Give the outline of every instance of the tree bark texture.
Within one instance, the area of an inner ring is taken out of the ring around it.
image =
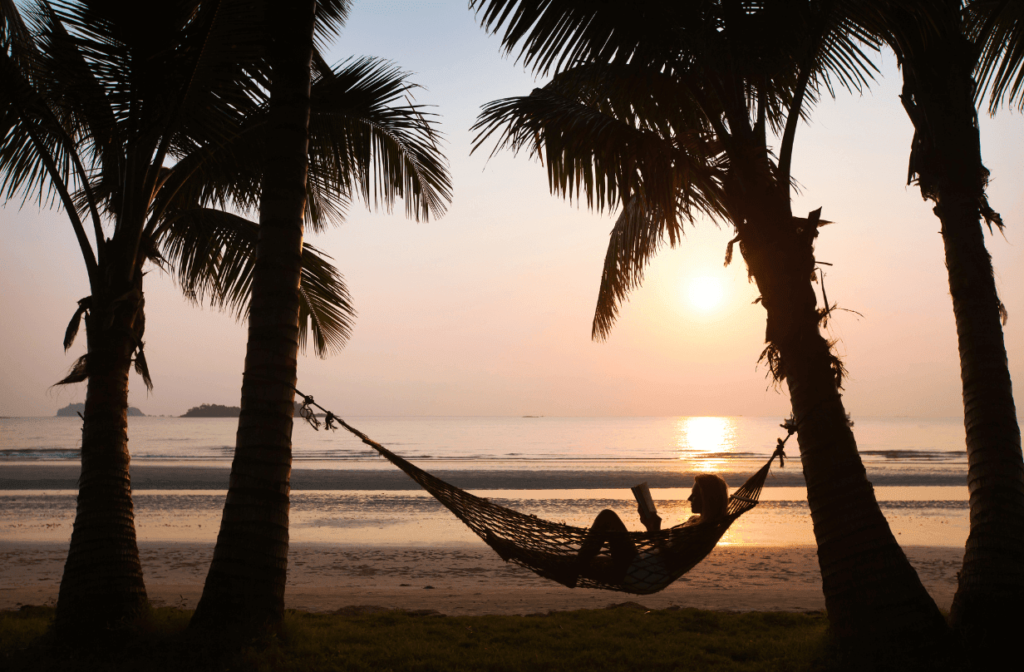
[[[1021,629],[1022,616],[1009,614],[1006,606],[1024,599],[1024,463],[1000,316],[1001,305],[996,291],[990,258],[985,248],[977,200],[951,194],[941,198],[935,209],[940,218],[958,338],[964,406],[970,500],[970,532],[950,618],[956,628],[971,632],[972,638],[998,638]]]
[[[975,103],[973,70],[977,55],[976,47],[963,35],[958,2],[941,3],[945,13],[938,13],[936,33],[920,43],[908,42],[898,54],[904,78],[902,102],[915,129],[910,162],[910,178],[916,178],[923,197],[936,203],[934,210],[940,221],[958,339],[964,407],[971,523],[959,585],[950,614],[951,624],[964,635],[969,649],[990,652],[997,643],[1009,644],[1024,625],[1024,613],[1006,606],[1024,601],[1024,459],[1001,323],[1003,308],[996,291],[991,260],[985,246],[982,219],[998,222],[998,216],[988,207],[985,190],[989,174],[982,161]]]
[[[239,627],[245,629],[277,625],[283,617],[287,563],[291,451],[299,328],[299,290],[306,183],[311,61],[315,2],[309,0],[299,3],[276,3],[273,28],[271,97],[257,255],[253,284],[239,424],[227,498],[213,560],[193,622],[208,628]]]
[[[778,376],[784,376],[789,389],[816,543],[831,631],[845,649],[871,655],[897,650],[914,655],[928,655],[948,630],[945,621],[895,539],[879,507],[856,446],[854,435],[839,393],[842,368],[819,328],[821,318],[812,281],[815,265],[812,242],[817,235],[817,212],[806,219],[786,217],[788,209],[781,205],[760,209],[774,218],[741,231],[741,250],[761,294],[761,302],[767,312],[766,357]]]
[[[55,626],[63,636],[79,638],[101,631],[126,627],[145,610],[147,599],[136,538],[129,472],[130,459],[127,442],[128,377],[134,351],[142,331],[142,275],[137,273],[131,289],[111,300],[110,294],[94,293],[91,309],[86,318],[88,380],[82,433],[81,470],[76,515],[68,554],[60,586]]]

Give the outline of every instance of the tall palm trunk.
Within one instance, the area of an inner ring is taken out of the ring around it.
[[[909,175],[917,178],[923,197],[936,202],[934,212],[940,221],[958,339],[964,407],[970,500],[970,530],[957,591],[950,614],[951,625],[968,635],[968,645],[975,650],[988,650],[997,643],[1009,644],[1024,625],[1024,613],[1005,607],[1024,600],[1024,461],[1001,323],[1003,308],[997,295],[990,256],[985,247],[982,220],[1002,224],[988,205],[985,194],[988,172],[982,161],[975,103],[973,71],[977,56],[976,46],[963,35],[958,2],[946,1],[940,5],[945,13],[937,11],[936,32],[925,39],[895,45],[904,77],[903,104],[915,128]]]
[[[283,617],[287,565],[291,448],[299,330],[299,289],[306,186],[310,82],[315,1],[296,3],[275,2],[272,54],[272,76],[266,164],[261,203],[259,237],[253,284],[239,424],[227,498],[213,560],[193,622],[204,627],[251,629],[279,623]]]
[[[818,310],[812,281],[815,265],[813,242],[817,234],[818,212],[805,219],[791,217],[787,201],[770,199],[746,220],[754,225],[740,228],[741,251],[760,292],[767,319],[765,358],[777,379],[784,377],[788,384],[816,541],[828,616],[834,636],[848,649],[859,648],[870,655],[895,650],[914,655],[931,653],[946,631],[946,623],[895,539],[879,507],[867,476],[838,390],[843,368],[818,328],[822,315]]]
[[[1008,604],[1019,604],[1024,598],[1024,479],[1020,436],[999,315],[1001,307],[995,287],[990,258],[985,248],[976,199],[957,198],[951,194],[941,197],[935,209],[940,218],[958,338],[965,417],[966,442],[969,462],[968,483],[970,494],[970,530],[958,587],[950,613],[954,627],[998,637],[1007,631],[1020,632],[1024,617],[1004,608]]]
[[[141,613],[147,602],[135,531],[129,471],[130,458],[127,443],[128,378],[132,357],[142,333],[142,274],[136,273],[132,285],[94,293],[86,319],[87,357],[76,366],[79,380],[88,374],[81,447],[81,472],[76,514],[68,556],[61,582],[57,606],[56,627],[64,636],[88,636],[94,632],[126,625]]]

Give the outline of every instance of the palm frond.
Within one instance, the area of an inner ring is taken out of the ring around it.
[[[351,0],[316,0],[316,18],[314,38],[316,50],[323,51],[340,32],[348,18],[351,6]]]
[[[81,320],[84,314],[89,310],[91,303],[91,297],[86,297],[78,301],[78,307],[76,311],[73,315],[66,330],[63,343],[65,352],[70,348],[74,341],[80,328]]]
[[[306,348],[307,336],[311,330],[314,352],[318,357],[323,358],[342,349],[350,337],[356,314],[343,278],[329,261],[330,257],[313,246],[305,244],[302,253],[302,272],[300,286],[299,341],[302,348]]]
[[[198,208],[177,213],[158,231],[160,253],[176,271],[176,281],[187,298],[198,304],[207,304],[233,313],[237,320],[245,320],[248,315],[259,227],[255,222],[221,210]],[[307,336],[312,335],[315,353],[322,358],[339,351],[350,336],[355,314],[343,278],[329,261],[329,257],[312,246],[303,244],[300,301],[300,344],[304,349]]]
[[[431,114],[424,113],[420,106],[399,102],[415,87],[396,66],[378,59],[356,59],[331,70],[321,59],[315,59],[315,69],[319,74],[312,87],[306,220],[309,230],[318,231],[342,221],[353,198],[361,197],[368,206],[389,210],[397,199],[404,199],[408,216],[423,219],[443,214],[451,197],[451,181]],[[162,213],[193,204],[223,208],[231,207],[247,214],[258,210],[265,154],[264,132],[267,116],[266,100],[239,123],[232,137],[222,142],[197,145],[177,161],[154,205],[155,227]]]
[[[648,210],[640,198],[633,198],[622,210],[611,232],[609,244],[604,263],[595,313],[592,325],[592,339],[603,341],[609,337],[621,305],[626,299],[630,291],[639,287],[642,283],[646,266],[655,255],[663,243],[666,220],[655,211]]]
[[[180,212],[169,218],[159,232],[157,243],[161,255],[175,271],[177,283],[187,298],[198,304],[205,304],[234,313],[237,319],[242,319],[246,314],[258,235],[258,224],[225,211],[208,208],[196,208]]]
[[[980,53],[977,72],[978,89],[977,98],[978,102],[989,96],[989,113],[995,113],[999,106],[1008,101],[1016,106],[1019,111],[1024,111],[1024,4],[1017,2],[1007,2],[1003,0],[975,0],[968,6],[969,14],[968,31],[974,40],[979,43]]]
[[[8,48],[0,48],[0,194],[7,200],[20,196],[24,199],[35,197],[39,205],[59,203],[66,210],[76,236],[91,280],[96,280],[96,254],[86,234],[79,208],[75,204],[72,192],[87,179],[74,134],[63,121],[45,92],[48,72],[37,44],[29,42],[12,42]],[[98,220],[93,210],[97,245],[101,243]],[[15,37],[9,34],[4,39]]]
[[[89,376],[89,356],[86,354],[78,358],[64,378],[54,384],[55,386],[71,384],[87,380]]]
[[[506,148],[516,152],[524,149],[545,159],[551,193],[579,200],[598,210],[617,208],[636,196],[671,222],[670,233],[674,239],[682,221],[701,211],[713,217],[722,215],[721,190],[725,161],[720,149],[697,120],[681,112],[684,102],[674,109],[656,96],[633,98],[631,89],[594,88],[595,80],[574,69],[527,96],[495,101],[486,105],[472,130],[477,130],[473,151],[495,136],[494,153]]]
[[[409,100],[415,85],[408,81],[408,75],[390,62],[374,58],[349,59],[322,75],[313,84],[311,96],[310,143],[310,178],[314,182],[319,199],[314,205],[321,205],[331,193],[360,194],[367,206],[389,210],[397,198],[403,198],[407,216],[425,220],[444,213],[451,198],[451,181],[446,162],[440,149],[441,134],[435,127],[435,116]]]
[[[148,365],[143,348],[144,344],[140,343],[136,351],[134,361],[134,368],[137,374],[142,378],[147,390],[151,392],[154,386],[148,367]]]
[[[518,58],[535,72],[542,75],[560,71],[584,61],[607,62],[614,60],[648,66],[664,64],[666,54],[675,54],[676,28],[687,20],[699,21],[708,3],[703,1],[680,3],[673,0],[657,0],[633,4],[628,9],[615,3],[586,0],[470,0],[470,8],[476,10],[481,26],[489,32],[496,33],[503,29],[502,46],[508,54],[521,44]]]
[[[0,50],[10,53],[17,59],[20,51],[32,44],[32,34],[14,0],[0,0]]]

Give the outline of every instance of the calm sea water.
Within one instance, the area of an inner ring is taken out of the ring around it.
[[[765,461],[784,432],[776,418],[724,417],[560,418],[458,417],[347,417],[352,425],[428,470],[605,471],[704,471],[748,473]],[[896,475],[899,486],[876,486],[876,496],[901,543],[962,547],[968,532],[967,492],[964,484],[967,467],[961,419],[865,418],[857,421],[854,429],[869,476]],[[292,539],[321,543],[385,544],[401,538],[403,544],[476,543],[475,538],[439,504],[421,491],[310,491],[293,492]],[[232,457],[236,419],[130,418],[130,448],[134,464],[228,466]],[[141,490],[135,493],[140,539],[150,541],[213,540],[223,504],[224,492]],[[13,464],[75,464],[79,458],[81,420],[77,418],[0,418],[0,471]],[[558,489],[486,491],[476,493],[515,509],[576,525],[588,525],[600,508],[612,508],[633,523],[636,509],[628,488],[573,490],[569,482]],[[11,491],[0,491],[0,541],[67,541],[73,519],[76,491]],[[769,484],[757,513],[738,522],[723,543],[762,545],[814,544],[804,487],[783,487],[781,480]],[[390,469],[388,464],[346,432],[316,431],[297,420],[293,435],[295,466],[301,469]],[[687,488],[656,490],[659,509],[667,520],[685,519],[689,512]],[[786,470],[799,469],[797,447],[792,444]],[[945,476],[945,487],[927,487],[933,475]]]
[[[710,469],[737,460],[762,460],[772,453],[777,439],[786,435],[778,418],[745,417],[354,417],[346,420],[398,454],[418,462],[445,461],[447,468],[477,468],[482,463],[501,463],[512,469],[583,468],[598,464],[604,469],[619,464],[686,461]],[[962,419],[866,418],[857,421],[854,430],[865,463],[961,468],[966,464]],[[129,446],[134,462],[229,464],[232,456],[237,419],[209,419],[141,417],[129,419]],[[77,460],[81,441],[79,418],[0,418],[0,462]],[[316,431],[298,419],[293,434],[293,457],[299,466],[354,468],[379,465],[377,455],[345,431]],[[795,438],[789,452],[796,458]]]

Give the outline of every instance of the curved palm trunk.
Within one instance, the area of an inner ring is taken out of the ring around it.
[[[1019,604],[1024,597],[1024,475],[1020,436],[999,315],[1001,306],[996,292],[990,258],[985,248],[976,199],[941,197],[935,209],[941,220],[946,260],[958,337],[965,416],[966,441],[969,462],[968,483],[970,494],[970,532],[951,614],[954,627],[972,632],[974,636],[1006,642],[1005,634],[1020,632],[1023,616],[1005,608],[1007,604]]]
[[[135,288],[113,300],[93,295],[91,312],[86,316],[88,382],[82,434],[81,460],[82,464],[76,514],[69,551],[60,586],[55,625],[62,636],[86,637],[96,632],[126,626],[143,612],[147,602],[135,531],[129,472],[130,461],[127,440],[128,376],[133,354],[142,331],[142,275],[136,274]]]
[[[819,330],[820,317],[811,280],[815,265],[812,242],[817,235],[817,212],[805,220],[790,217],[787,206],[763,207],[760,213],[775,213],[772,221],[758,221],[741,233],[741,251],[758,286],[767,315],[766,358],[777,378],[784,376],[788,384],[815,535],[827,612],[833,634],[845,648],[867,656],[895,652],[939,661],[945,650],[937,647],[947,630],[945,621],[895,539],[879,507],[858,452],[854,436],[839,393],[842,367]]]
[[[998,216],[989,209],[985,196],[988,173],[982,162],[974,94],[975,47],[961,33],[958,2],[946,2],[937,22],[939,32],[924,43],[904,44],[898,53],[904,77],[903,104],[915,128],[910,165],[911,178],[916,175],[923,197],[936,203],[934,210],[940,221],[958,339],[965,418],[971,527],[950,617],[951,624],[966,635],[966,642],[975,651],[992,651],[994,645],[1011,645],[1024,623],[1024,613],[1005,607],[1024,600],[1024,459],[1001,323],[1002,306],[996,291],[990,257],[985,247],[982,219],[998,222]]]
[[[299,330],[299,291],[304,210],[306,198],[307,155],[313,27],[315,2],[307,0],[301,3],[278,3],[274,18],[271,98],[267,142],[268,151],[261,205],[259,237],[253,283],[239,425],[229,487],[214,556],[193,623],[204,627],[252,629],[279,623],[283,617],[287,565],[291,448]]]

